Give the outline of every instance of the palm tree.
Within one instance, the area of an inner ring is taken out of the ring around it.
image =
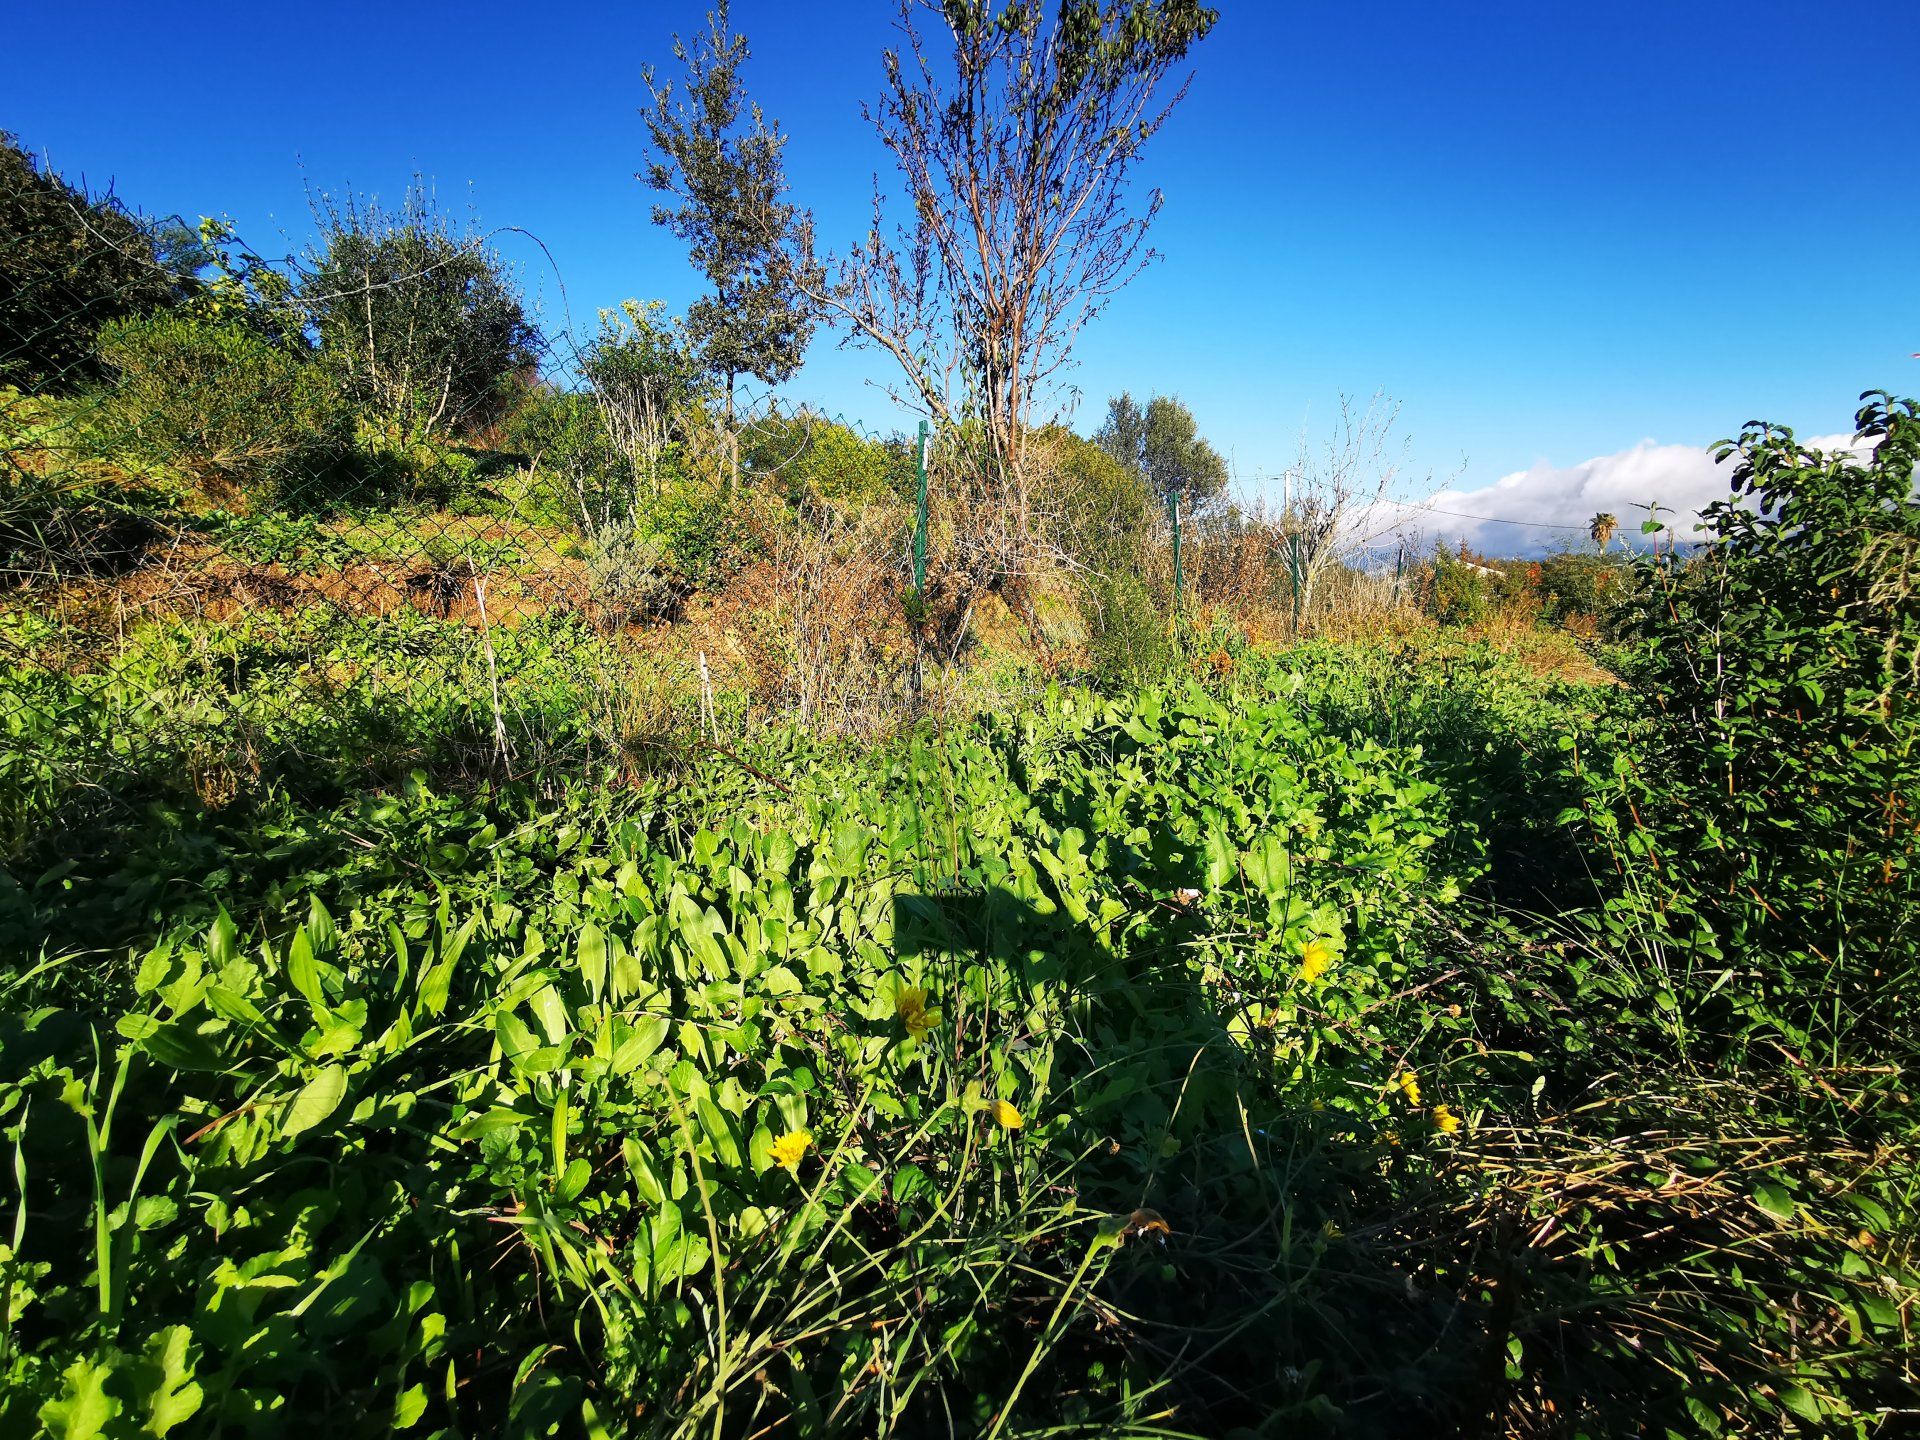
[[[1599,549],[1603,552],[1618,529],[1618,521],[1615,515],[1601,511],[1593,516],[1589,525],[1589,535]]]

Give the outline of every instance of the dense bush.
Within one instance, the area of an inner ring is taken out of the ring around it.
[[[1421,580],[1420,591],[1424,607],[1433,618],[1446,625],[1470,625],[1484,620],[1493,608],[1492,579],[1473,564],[1440,545]]]
[[[1874,394],[1859,413],[1856,450],[1811,452],[1783,428],[1755,424],[1721,450],[1736,463],[1732,496],[1705,511],[1706,548],[1696,556],[1652,555],[1639,562],[1639,589],[1622,623],[1638,644],[1639,677],[1657,705],[1646,758],[1636,770],[1642,842],[1656,847],[1663,887],[1682,890],[1733,953],[1765,957],[1781,966],[1768,1007],[1747,1017],[1801,1045],[1815,1023],[1829,1043],[1855,1020],[1892,1030],[1902,1011],[1898,997],[1920,972],[1920,509],[1913,485],[1920,427],[1914,404]]]
[[[236,501],[300,507],[341,486],[354,423],[333,376],[301,351],[277,342],[246,323],[213,321],[177,312],[112,322],[101,331],[97,352],[112,374],[112,388],[101,396],[98,432],[115,457],[168,468],[189,477],[200,501],[232,507]]]
[[[1165,669],[1171,654],[1166,603],[1148,576],[1148,556],[1158,521],[1157,502],[1146,478],[1117,461],[1101,447],[1060,431],[1048,436],[1048,463],[1036,504],[1047,517],[1049,538],[1070,564],[1092,673],[1104,685],[1139,683]]]
[[[632,500],[631,485],[621,473],[602,414],[591,394],[542,384],[528,388],[503,423],[504,439],[529,465],[528,506],[533,516],[554,523],[589,526],[623,513]]]
[[[324,207],[318,216],[323,238],[298,286],[298,297],[319,339],[321,353],[363,414],[408,439],[463,434],[497,422],[512,401],[512,380],[536,361],[538,338],[503,262],[480,238],[451,225],[417,184],[396,214],[352,201]]]
[[[102,326],[116,319],[171,307],[192,291],[194,272],[204,257],[178,227],[155,226],[138,218],[112,196],[89,196],[42,167],[13,135],[0,131],[0,383],[34,391],[67,392],[99,377],[93,339]]]
[[[1598,626],[1618,604],[1623,590],[1624,566],[1605,556],[1560,550],[1526,566],[1524,571],[1528,599],[1539,606],[1541,615],[1548,623],[1569,627]]]
[[[793,505],[827,502],[849,505],[872,504],[909,491],[914,473],[911,463],[883,444],[823,415],[803,410],[791,416],[773,415],[748,421],[743,430],[740,453],[744,470],[773,479]]]

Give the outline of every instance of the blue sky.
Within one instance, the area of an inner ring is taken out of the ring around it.
[[[1404,494],[1447,485],[1454,509],[1530,497],[1525,513],[1563,520],[1590,461],[1691,451],[1762,415],[1816,435],[1844,430],[1862,388],[1920,389],[1919,189],[1905,182],[1920,88],[1906,5],[1677,1],[1575,7],[1410,0],[1365,5],[1221,2],[1221,25],[1193,57],[1193,91],[1143,171],[1167,196],[1154,239],[1163,256],[1080,342],[1078,426],[1091,428],[1113,390],[1178,392],[1245,478],[1284,468],[1346,393],[1395,396],[1408,449]],[[575,325],[629,295],[684,306],[698,285],[675,241],[649,223],[640,68],[669,60],[670,34],[700,26],[705,4],[262,7],[189,24],[171,7],[77,3],[9,6],[12,56],[62,56],[61,64],[11,65],[0,121],[55,163],[153,213],[227,213],[266,254],[305,242],[307,184],[396,196],[416,168],[490,226],[524,226],[553,253]],[[787,127],[793,187],[831,245],[864,230],[873,173],[886,165],[858,111],[879,89],[890,0],[806,4],[735,0],[734,21],[754,42],[749,89]],[[885,431],[901,420],[866,381],[880,362],[818,340],[792,392]],[[563,312],[552,269],[530,243],[503,238],[552,322]],[[1660,489],[1663,472],[1640,467],[1631,483]]]

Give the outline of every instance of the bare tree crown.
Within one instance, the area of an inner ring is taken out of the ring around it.
[[[1153,256],[1144,241],[1161,196],[1131,204],[1131,168],[1186,91],[1184,80],[1169,89],[1170,74],[1216,21],[1218,12],[1189,0],[1061,0],[1050,21],[1036,0],[901,0],[902,45],[885,53],[886,93],[867,114],[902,174],[912,219],[889,230],[876,186],[874,222],[864,242],[841,261],[823,301],[849,323],[853,338],[891,353],[905,379],[895,397],[941,422],[978,421],[989,467],[1022,493],[1027,436],[1057,413],[1047,410],[1078,333]],[[947,34],[937,47],[929,38],[928,13]]]

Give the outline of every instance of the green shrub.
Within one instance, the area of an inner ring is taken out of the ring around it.
[[[396,426],[360,416],[354,424],[354,473],[319,480],[301,499],[305,508],[324,510],[345,504],[406,503],[461,510],[488,509],[489,493],[483,488],[488,476],[509,462],[462,447],[438,436],[414,434]]]
[[[1141,684],[1165,673],[1173,657],[1167,621],[1145,583],[1133,574],[1083,578],[1078,588],[1080,613],[1086,630],[1090,672],[1096,683],[1110,690]]]
[[[202,503],[300,504],[335,484],[352,436],[352,419],[330,374],[298,351],[276,343],[249,325],[208,320],[175,312],[112,322],[101,331],[98,353],[114,374],[113,386],[101,399],[97,431],[114,456],[182,473]]]
[[[1122,465],[1099,446],[1060,430],[1043,437],[1051,449],[1035,504],[1048,518],[1049,538],[1072,563],[1078,608],[1086,635],[1090,670],[1098,683],[1112,688],[1138,683],[1164,671],[1172,657],[1166,600],[1145,575],[1158,505],[1144,476]]]
[[[773,479],[791,504],[826,502],[855,505],[881,502],[906,490],[900,458],[882,442],[866,438],[843,424],[804,410],[793,416],[774,415],[748,421],[741,434],[742,469]],[[909,458],[905,473],[909,478],[913,473]]]
[[[1481,622],[1487,617],[1492,605],[1491,578],[1442,546],[1437,549],[1424,586],[1425,607],[1440,624],[1465,626]]]
[[[46,169],[10,134],[0,130],[0,384],[13,384],[27,390],[66,393],[97,380],[101,372],[93,346],[100,327],[116,320],[174,306],[192,291],[192,272],[204,257],[176,227],[157,226],[131,213],[113,196],[92,197]]]
[[[616,522],[586,529],[580,546],[598,619],[602,624],[613,628],[630,622],[656,620],[671,617],[686,589],[670,557],[669,546],[658,537],[638,531],[631,523]]]
[[[1638,590],[1620,624],[1637,645],[1637,677],[1656,707],[1641,807],[1669,887],[1681,887],[1734,951],[1778,960],[1776,1012],[1756,1019],[1794,1031],[1820,1009],[1893,1023],[1920,953],[1920,505],[1913,488],[1920,422],[1914,403],[1874,394],[1857,415],[1858,451],[1812,452],[1784,428],[1755,424],[1718,452],[1736,462],[1732,495],[1704,512],[1707,546],[1696,555],[1651,555],[1638,562]]]
[[[1565,551],[1556,552],[1527,567],[1529,587],[1541,606],[1542,617],[1554,625],[1596,623],[1604,620],[1617,605],[1623,592],[1626,570],[1619,562],[1601,555]]]
[[[689,585],[706,590],[723,583],[756,553],[758,542],[750,520],[750,497],[726,494],[712,484],[697,480],[675,480],[659,496],[636,506],[635,525],[656,539],[663,562]]]

